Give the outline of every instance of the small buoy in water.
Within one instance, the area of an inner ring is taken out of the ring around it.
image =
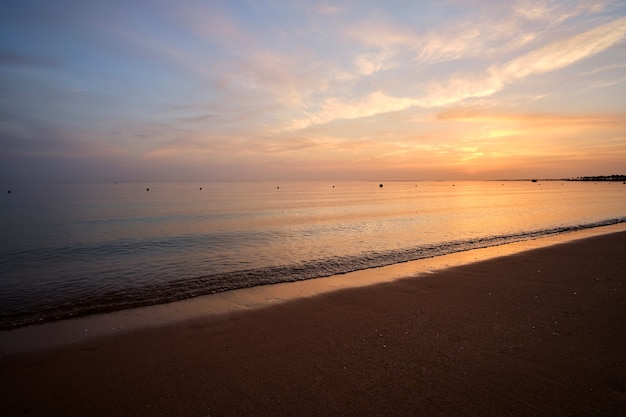
[[[332,187],[333,188],[335,188],[334,184]]]
[[[382,182],[380,185],[379,183],[379,187],[382,188],[383,186]]]
[[[202,187],[200,187],[199,190],[202,190]]]
[[[278,186],[275,188],[279,189],[281,187]]]
[[[146,188],[146,191],[150,191],[150,189],[148,188]]]
[[[11,190],[8,190],[8,194],[11,194]]]

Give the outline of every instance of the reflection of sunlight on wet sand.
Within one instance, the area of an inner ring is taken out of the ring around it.
[[[90,338],[100,337],[141,328],[173,324],[188,320],[234,313],[347,288],[353,288],[387,282],[409,277],[415,277],[444,269],[566,242],[613,232],[626,231],[626,222],[614,225],[599,227],[492,247],[467,251],[416,261],[349,273],[326,278],[256,287],[210,295],[168,304],[120,311],[103,315],[99,315],[0,332],[0,357],[8,353],[43,349],[77,343]]]

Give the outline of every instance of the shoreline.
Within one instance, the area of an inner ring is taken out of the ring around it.
[[[192,298],[254,287],[344,275],[359,270],[368,270],[477,249],[495,247],[517,242],[540,239],[544,237],[563,235],[576,231],[626,223],[626,217],[619,217],[595,222],[515,233],[508,235],[497,235],[424,244],[406,248],[376,251],[348,256],[340,256],[317,260],[313,259],[299,263],[277,265],[204,275],[188,276],[184,280],[174,279],[158,283],[131,286],[125,290],[121,288],[97,291],[95,287],[83,286],[79,283],[73,296],[65,297],[66,288],[51,286],[48,293],[33,294],[21,303],[5,293],[4,298],[8,304],[8,310],[4,311],[0,320],[0,331],[83,317],[108,314],[112,312],[173,303]],[[151,267],[141,272],[144,281],[151,281]],[[175,268],[171,271],[174,277],[180,277],[184,270]],[[81,280],[87,280],[91,275],[83,270]],[[36,302],[50,297],[49,301],[42,303]],[[61,279],[57,284],[61,284],[65,280]],[[95,281],[99,279],[96,272]],[[45,276],[47,272],[40,271]]]
[[[178,324],[204,318],[220,316],[267,307],[302,298],[311,297],[342,289],[364,287],[406,278],[420,277],[450,268],[482,261],[595,236],[626,231],[626,222],[612,225],[590,228],[479,249],[475,249],[382,267],[367,269],[329,277],[259,286],[222,292],[169,303],[123,310],[113,312],[63,320],[0,331],[0,358],[10,355],[54,349],[105,337],[132,332],[143,329]]]
[[[440,416],[561,416],[584,415],[621,416],[626,405],[626,275],[626,230],[615,233],[603,233],[558,244],[543,241],[543,247],[490,258],[458,260],[415,276],[354,288],[338,288],[313,296],[289,299],[260,308],[244,309],[87,340],[68,346],[0,358],[0,393],[5,415],[53,415],[232,416],[417,415]],[[501,252],[512,252],[513,248],[500,248]]]

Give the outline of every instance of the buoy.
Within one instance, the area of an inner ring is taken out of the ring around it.
[[[146,191],[150,191],[150,189],[148,188],[146,188]]]
[[[8,190],[8,194],[11,194],[11,190]]]
[[[379,187],[382,188],[383,186],[382,182],[380,185],[379,183]]]
[[[278,186],[275,188],[279,189],[281,187]]]
[[[200,187],[199,190],[202,190],[202,187]]]

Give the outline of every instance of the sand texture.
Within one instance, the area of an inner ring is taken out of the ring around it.
[[[28,354],[9,355],[0,359],[2,415],[12,416],[372,416],[626,416],[626,232],[618,232],[444,270],[429,275],[360,288],[345,289],[277,305],[98,339],[69,347]]]

